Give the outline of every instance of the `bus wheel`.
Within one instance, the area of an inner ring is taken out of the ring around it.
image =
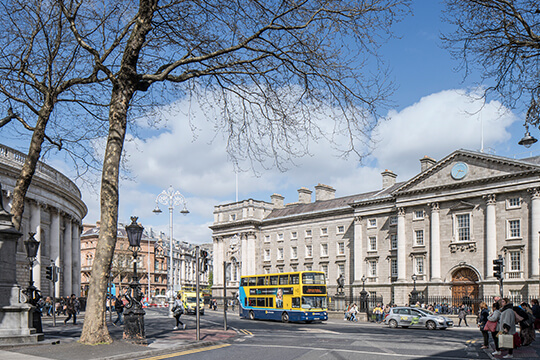
[[[287,312],[283,312],[282,315],[281,319],[283,323],[285,323],[289,322],[289,316]]]
[[[249,317],[251,320],[255,320],[254,312],[252,311],[249,312]]]

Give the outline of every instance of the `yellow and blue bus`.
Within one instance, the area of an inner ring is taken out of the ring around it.
[[[246,276],[242,276],[239,289],[240,317],[254,319],[290,321],[298,322],[300,321],[311,322],[315,320],[324,321],[328,319],[327,304],[327,290],[325,274],[319,271],[302,271],[296,272]]]

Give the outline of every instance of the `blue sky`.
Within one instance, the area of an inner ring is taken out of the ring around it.
[[[398,175],[397,181],[404,181],[417,174],[420,168],[419,159],[426,155],[438,160],[459,148],[480,150],[483,132],[485,150],[502,156],[517,157],[540,154],[532,147],[532,154],[516,144],[524,134],[523,114],[505,109],[496,101],[491,100],[484,105],[468,96],[477,92],[473,86],[478,76],[463,80],[463,73],[455,72],[457,65],[442,46],[438,35],[450,26],[441,22],[441,2],[434,0],[413,0],[413,14],[393,28],[400,38],[392,40],[382,48],[382,55],[391,69],[394,81],[398,88],[392,99],[396,106],[386,114],[389,119],[381,124],[377,131],[378,145],[370,157],[361,164],[353,157],[342,159],[332,151],[330,145],[321,141],[311,148],[313,156],[300,159],[285,173],[276,170],[262,171],[256,177],[250,172],[243,172],[238,175],[239,200],[250,198],[267,201],[274,192],[283,195],[287,204],[298,200],[297,189],[306,187],[314,191],[314,186],[320,183],[334,186],[337,197],[379,189],[381,185],[381,172],[387,168]],[[214,137],[210,124],[205,121],[205,116],[211,115],[184,101],[178,101],[162,111],[167,123],[160,131],[145,129],[145,119],[141,120],[140,138],[130,138],[126,144],[133,180],[121,182],[119,221],[127,223],[131,215],[136,215],[144,227],[167,233],[169,219],[166,207],[162,205],[163,214],[157,216],[152,213],[157,195],[171,185],[185,195],[190,213],[186,218],[180,215],[181,206],[174,212],[174,238],[196,243],[212,242],[209,226],[213,223],[213,206],[235,201],[235,174],[225,152],[225,142],[221,136]],[[84,223],[94,223],[99,219],[99,196],[80,183],[89,211]],[[198,129],[193,132],[186,120],[185,108],[190,108],[189,120],[197,123]],[[51,162],[53,166],[62,169],[62,164]],[[537,130],[532,130],[533,135],[538,137]]]

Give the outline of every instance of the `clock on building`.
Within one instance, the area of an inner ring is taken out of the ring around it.
[[[467,164],[462,162],[458,162],[452,167],[451,171],[451,175],[453,179],[460,180],[462,179],[467,175],[468,171],[468,166]]]

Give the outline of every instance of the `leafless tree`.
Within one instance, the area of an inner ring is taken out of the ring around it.
[[[475,70],[480,69],[481,76],[480,84],[486,87],[486,94],[498,95],[502,102],[513,108],[528,104],[530,97],[538,100],[540,84],[539,78],[540,34],[540,2],[536,0],[454,0],[448,2],[445,17],[451,24],[455,25],[455,32],[446,34],[442,37],[453,56],[460,60],[466,75],[470,75]]]
[[[323,1],[226,1],[218,0],[189,1],[173,0],[107,1],[59,0],[71,29],[81,48],[93,57],[97,69],[108,77],[111,85],[108,134],[103,163],[100,198],[101,228],[92,270],[86,316],[80,342],[92,344],[112,341],[105,325],[106,276],[113,256],[117,230],[119,168],[128,121],[133,104],[145,100],[144,93],[152,88],[163,90],[164,96],[190,96],[196,93],[202,96],[213,96],[221,111],[221,117],[215,120],[217,129],[226,133],[229,141],[227,150],[233,159],[241,157],[254,161],[271,158],[276,165],[293,156],[300,156],[308,151],[308,140],[327,135],[318,127],[319,116],[333,117],[334,133],[348,136],[349,142],[339,145],[345,153],[363,154],[377,119],[377,109],[385,104],[392,90],[377,52],[378,45],[391,35],[390,26],[407,11],[408,0]]]

